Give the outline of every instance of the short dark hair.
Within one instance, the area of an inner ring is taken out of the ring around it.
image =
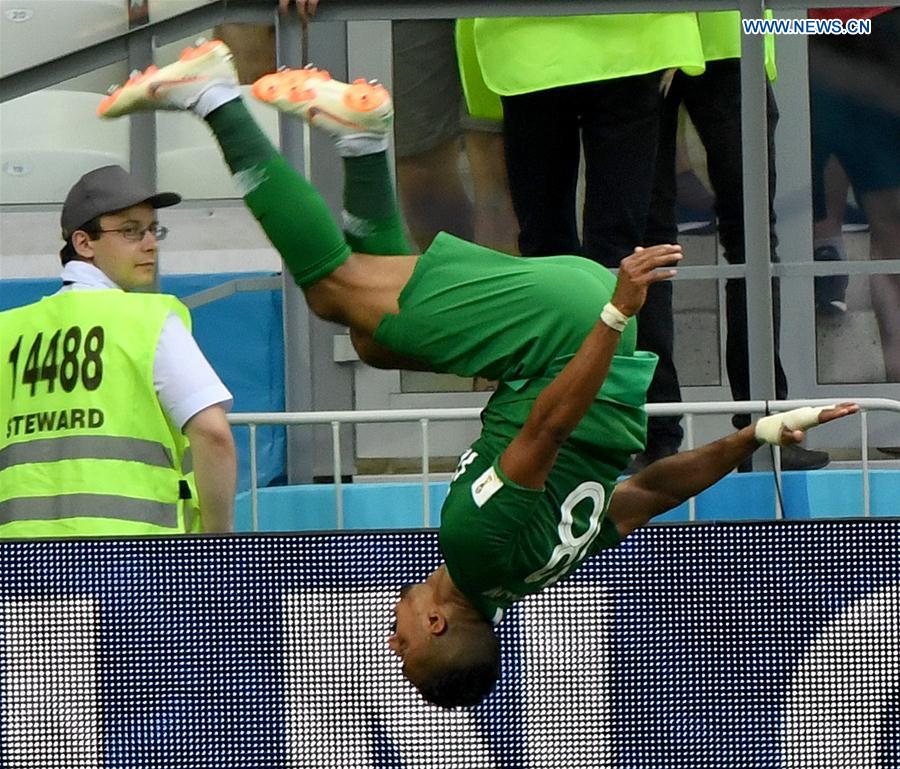
[[[67,238],[64,246],[60,252],[61,265],[65,266],[68,262],[81,259],[74,247],[72,242],[72,238],[75,232],[80,231],[86,232],[91,240],[95,240],[99,238],[101,233],[101,217],[106,214],[102,214],[93,218],[84,224],[76,228],[71,235]]]
[[[485,620],[457,620],[450,623],[447,633],[435,637],[432,642],[436,644],[436,661],[420,679],[413,682],[425,700],[446,709],[474,706],[480,703],[493,691],[500,676],[500,644],[491,624]]]

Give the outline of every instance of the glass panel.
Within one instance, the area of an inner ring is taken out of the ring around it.
[[[215,0],[145,0],[148,7],[150,23],[154,23],[210,3],[215,2]],[[135,0],[129,0],[133,3]]]
[[[401,375],[401,391],[405,393],[422,392],[464,392],[473,390],[473,379],[465,378],[450,374],[439,374],[428,372],[403,371]]]
[[[707,171],[707,157],[706,150],[683,104],[679,111],[675,158],[676,186],[675,214],[681,243],[685,256],[684,266],[713,265],[717,263],[720,248],[716,231],[715,200]],[[674,326],[674,359],[681,387],[722,385],[721,335],[719,313],[719,282],[714,280],[675,281],[673,292]]]
[[[886,382],[884,361],[876,317],[873,307],[870,276],[857,275],[849,277],[843,296],[847,308],[845,312],[821,306],[817,314],[817,376],[820,384],[868,383]],[[868,259],[868,234],[850,235],[845,234],[844,239],[850,259]],[[836,281],[847,276],[833,276],[832,280]],[[836,292],[828,289],[830,296]]]
[[[720,345],[719,299],[718,282],[714,280],[675,281],[673,296],[674,318],[674,358],[681,387],[700,386],[717,386],[722,384]],[[699,251],[692,249],[689,253],[693,263]],[[714,238],[705,238],[709,242],[714,242]],[[689,252],[685,244],[685,253]]]
[[[845,17],[871,17],[869,33],[858,35],[817,35],[809,38],[815,256],[817,261],[892,259],[900,258],[900,112],[897,108],[897,95],[900,91],[900,59],[897,42],[900,31],[900,10],[881,11],[861,9],[821,11],[817,14],[847,21]],[[822,382],[900,382],[900,274],[846,277],[838,276],[821,277],[816,281],[818,374]]]
[[[34,66],[103,41],[128,30],[127,4],[121,0],[40,0],[40,2],[21,3],[17,8],[10,3],[4,3],[0,21],[0,71],[5,76]]]
[[[414,246],[424,250],[438,231],[443,230],[464,238],[511,253],[516,251],[517,226],[509,198],[503,154],[502,126],[498,115],[490,118],[468,116],[463,99],[454,34],[454,20],[406,20],[393,22],[393,95],[395,107],[394,135],[399,198]]]
[[[34,92],[0,105],[0,203],[61,203],[71,186],[84,173],[103,165],[117,164],[129,169],[129,124],[127,120],[98,121],[95,111],[110,82],[123,82],[128,67],[122,61],[65,82],[56,87]]]

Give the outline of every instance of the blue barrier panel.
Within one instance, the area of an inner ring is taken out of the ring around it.
[[[234,396],[234,412],[280,412],[284,410],[284,349],[281,291],[275,290],[238,293],[192,310],[193,333],[198,345]],[[259,486],[283,482],[286,461],[285,428],[281,426],[260,426],[257,433],[258,450],[257,461]],[[61,285],[58,279],[0,279],[0,311],[24,305],[56,292]],[[271,273],[250,272],[195,275],[165,275],[161,277],[161,291],[182,298],[235,279],[266,276]],[[238,456],[238,490],[250,488],[248,428],[235,427]]]
[[[435,532],[148,538],[137,540],[0,542],[0,765],[11,767],[187,767],[199,769],[294,769],[298,767],[485,767],[718,769],[722,767],[846,769],[889,769],[900,764],[900,519],[651,526],[590,561],[572,579],[514,606],[500,626],[504,672],[498,689],[474,711],[443,711],[424,704],[403,678],[385,643],[399,586],[422,578],[440,562]]]
[[[782,495],[785,519],[842,518],[863,516],[862,477],[858,470],[783,473]],[[346,529],[416,528],[423,525],[422,483],[360,483],[343,485],[344,518]],[[312,531],[336,528],[336,491],[332,484],[311,484],[263,489],[259,490],[259,530],[264,531]],[[697,521],[775,520],[775,490],[773,476],[769,473],[730,474],[697,497]],[[876,470],[870,472],[871,516],[876,517],[900,517],[900,470]],[[431,481],[430,486],[430,526],[437,526],[440,521],[440,509],[449,487],[449,481]],[[236,499],[236,530],[252,531],[250,493],[241,493]],[[689,506],[685,503],[657,518],[661,522],[689,521]]]

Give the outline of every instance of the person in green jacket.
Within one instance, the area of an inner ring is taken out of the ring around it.
[[[446,707],[473,705],[491,693],[500,673],[499,643],[492,627],[511,603],[562,580],[599,549],[616,545],[635,528],[718,480],[764,442],[791,444],[802,439],[804,428],[853,412],[853,405],[773,416],[709,446],[674,457],[616,485],[632,453],[643,445],[646,426],[645,395],[656,357],[636,349],[635,316],[650,286],[671,278],[682,253],[676,245],[639,248],[620,262],[618,278],[599,264],[571,255],[532,259],[510,256],[441,233],[423,255],[409,255],[392,188],[386,153],[391,113],[391,99],[383,87],[360,80],[345,85],[319,69],[287,70],[261,78],[253,87],[254,96],[333,134],[345,171],[343,234],[314,188],[292,170],[259,130],[242,101],[226,46],[216,40],[185,53],[179,62],[136,77],[101,103],[99,114],[107,119],[145,109],[187,109],[204,118],[216,137],[248,205],[303,290],[311,310],[320,317],[347,325],[361,360],[380,367],[413,368],[495,378],[500,384],[483,411],[481,435],[462,456],[441,513],[440,544],[446,562],[421,583],[402,589],[389,646],[401,658],[403,672],[427,701]]]

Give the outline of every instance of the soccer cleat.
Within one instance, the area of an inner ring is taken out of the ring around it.
[[[151,65],[144,72],[133,74],[123,86],[117,88],[100,103],[97,112],[103,118],[112,118],[138,111],[159,110],[189,110],[207,89],[216,84],[237,85],[238,79],[231,52],[223,42],[214,39],[183,51],[178,61],[161,68]]]
[[[300,116],[310,124],[338,137],[360,134],[385,135],[390,129],[393,113],[392,101],[388,91],[380,84],[359,79],[349,84],[333,79],[327,71],[308,67],[303,69],[287,69],[262,77],[254,83],[252,91],[256,98],[282,111]]]

